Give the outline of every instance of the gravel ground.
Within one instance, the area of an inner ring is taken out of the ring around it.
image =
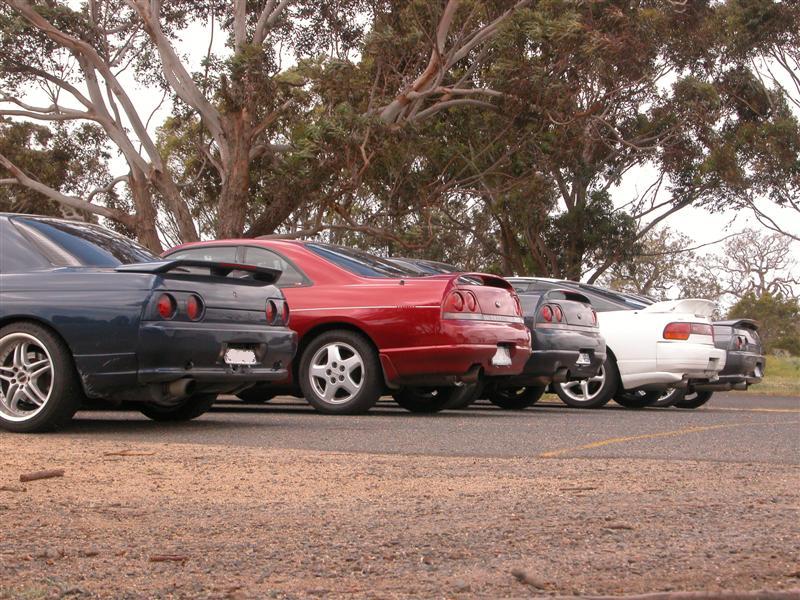
[[[0,598],[70,597],[161,598],[486,598],[635,593],[675,590],[800,590],[800,472],[796,465],[635,459],[446,457],[367,454],[165,443],[140,443],[0,434]],[[20,484],[19,474],[48,468],[64,468],[66,476]],[[107,454],[127,450],[127,457]]]

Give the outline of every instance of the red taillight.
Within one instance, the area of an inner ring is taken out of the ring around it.
[[[713,337],[713,327],[709,324],[681,322],[674,322],[667,325],[663,332],[663,339],[682,340],[688,340],[690,335],[704,335]]]
[[[278,312],[276,303],[272,300],[268,300],[266,307],[266,319],[269,324],[273,324],[277,316]]]
[[[563,318],[563,313],[562,309],[558,306],[556,304],[553,309],[554,315],[556,319],[559,323],[562,322]]]
[[[522,317],[523,313],[520,300],[518,296],[514,294],[513,298],[514,298],[516,314],[517,316]]]
[[[286,326],[288,325],[290,316],[290,310],[288,302],[284,301],[282,307],[282,317],[283,325]]]
[[[471,312],[475,312],[477,308],[477,300],[474,294],[469,291],[465,293],[466,299],[466,305],[467,309]]]
[[[460,312],[463,311],[465,304],[464,296],[459,292],[456,291],[451,293],[448,297],[446,305],[446,312],[453,310]]]
[[[175,315],[176,311],[176,303],[173,297],[169,294],[162,294],[157,301],[157,311],[162,318],[166,320],[172,319]]]
[[[552,322],[553,318],[553,312],[549,305],[545,305],[542,309],[541,311],[541,315],[544,320],[548,322]]]
[[[202,316],[203,308],[202,302],[198,296],[190,295],[186,303],[187,314],[190,320],[195,321],[199,320]]]

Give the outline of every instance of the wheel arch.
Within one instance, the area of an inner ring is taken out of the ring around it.
[[[34,315],[13,315],[0,318],[0,329],[11,324],[22,323],[30,323],[42,327],[52,334],[62,342],[69,352],[69,358],[75,371],[78,375],[81,386],[85,391],[84,375],[80,370],[75,360],[74,351],[72,347],[62,333],[50,322]]]
[[[368,342],[375,352],[377,358],[380,354],[378,346],[372,337],[362,328],[350,322],[337,320],[321,323],[316,325],[304,333],[298,345],[298,349],[292,362],[292,375],[293,381],[299,385],[299,367],[303,353],[310,343],[318,336],[329,331],[338,330],[346,330],[363,336]],[[385,374],[381,365],[382,374],[385,380]]]

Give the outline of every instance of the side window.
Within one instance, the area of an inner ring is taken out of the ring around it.
[[[0,220],[0,273],[21,273],[53,267],[38,250],[6,220]]]
[[[310,283],[307,277],[281,256],[273,251],[262,248],[247,246],[245,249],[244,263],[250,265],[281,270],[282,274],[277,283],[278,288],[291,287],[296,287]]]
[[[179,251],[169,255],[167,258],[174,259],[186,259],[236,263],[237,246],[205,246],[207,247],[191,248]]]

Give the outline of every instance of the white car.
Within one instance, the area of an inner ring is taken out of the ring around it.
[[[577,288],[591,300],[593,308],[598,312],[600,331],[606,340],[608,357],[601,373],[589,380],[565,382],[554,386],[556,392],[566,404],[576,407],[592,408],[601,406],[613,399],[623,406],[637,408],[654,404],[667,389],[687,386],[691,380],[713,381],[725,366],[726,352],[714,346],[713,327],[711,317],[715,307],[713,302],[700,299],[675,300],[650,304],[645,302],[637,303],[636,297],[621,294],[591,285],[553,279],[509,277],[508,279],[519,292],[565,287],[569,289]]]

